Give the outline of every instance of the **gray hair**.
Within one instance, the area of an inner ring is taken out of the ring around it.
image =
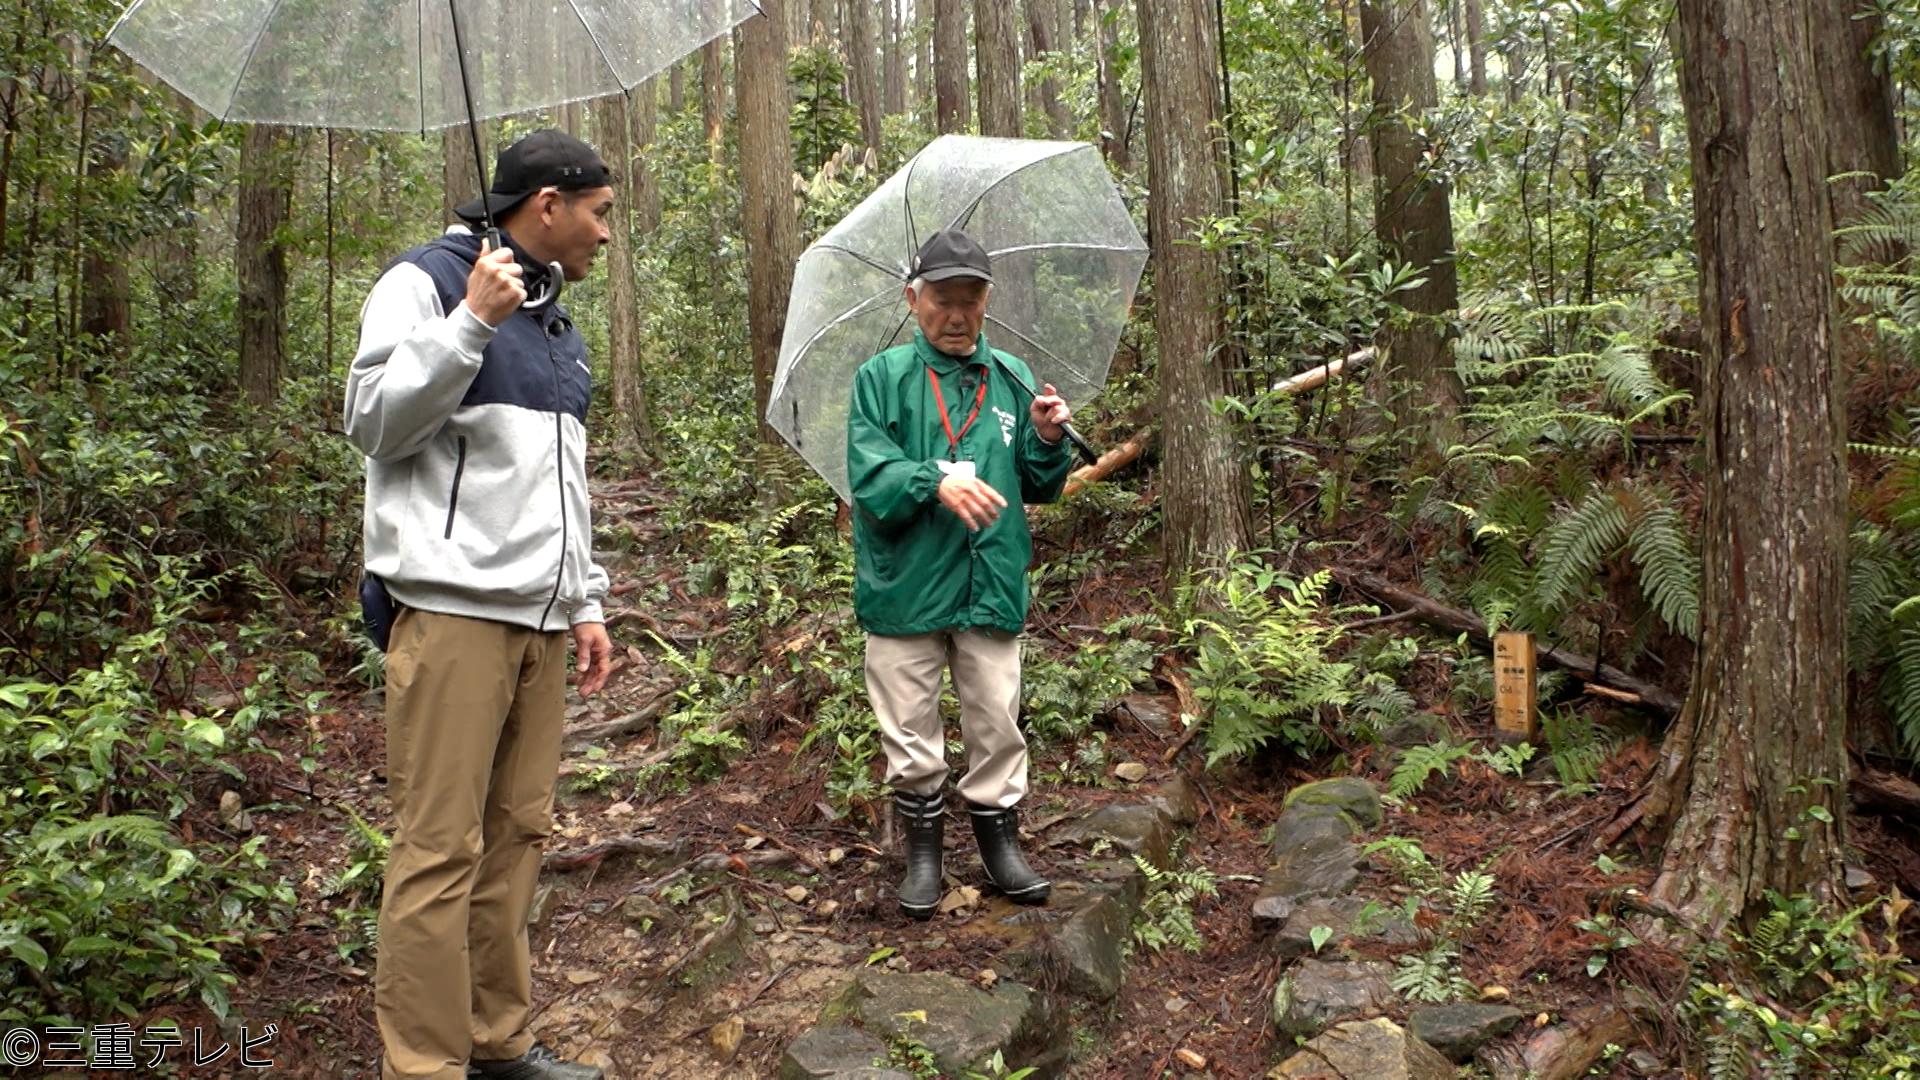
[[[917,299],[929,282],[922,276],[917,276],[907,283],[906,287]],[[990,294],[993,287],[992,283],[988,281],[987,286]]]

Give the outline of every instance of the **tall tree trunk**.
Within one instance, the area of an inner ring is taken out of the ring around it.
[[[751,19],[741,26],[737,64],[743,218],[749,279],[748,316],[755,396],[755,415],[763,442],[778,443],[778,434],[764,422],[788,307],[794,264],[800,252],[791,190],[792,158],[789,122],[791,108],[786,69],[787,48],[777,6],[784,0],[759,0],[771,18]]]
[[[1098,105],[1102,130],[1102,148],[1110,166],[1124,173],[1132,167],[1128,137],[1129,119],[1129,105],[1123,94],[1120,69],[1121,58],[1118,28],[1115,23],[1124,10],[1125,0],[1100,0],[1102,8],[1097,21],[1098,62],[1097,79]]]
[[[786,17],[786,31],[789,42],[796,43],[804,43],[810,39],[810,28],[806,23],[809,4],[801,2],[796,2],[785,5]]]
[[[471,133],[465,124],[445,128],[442,133],[443,159],[443,222],[451,225],[460,221],[454,213],[455,208],[480,196],[479,180]],[[481,147],[490,153],[487,163],[489,180],[494,163],[491,151],[492,124],[483,123],[480,128]]]
[[[1487,62],[1483,0],[1464,0],[1464,17],[1470,67],[1469,90],[1474,97],[1484,97],[1487,93]]]
[[[1507,47],[1502,57],[1503,83],[1506,100],[1510,104],[1519,104],[1525,96],[1528,77],[1532,61],[1533,47],[1521,34],[1515,33],[1507,36]]]
[[[636,160],[631,141],[631,119],[628,99],[618,94],[594,100],[591,106],[594,136],[603,159],[625,164],[616,180],[616,196],[608,223],[611,238],[607,246],[608,365],[613,411],[644,450],[652,451],[653,436],[641,374],[641,316],[635,285],[633,223],[636,191],[644,181],[631,165]]]
[[[1247,458],[1227,420],[1213,406],[1227,391],[1227,379],[1219,360],[1225,339],[1224,299],[1228,285],[1219,253],[1194,242],[1200,223],[1223,212],[1224,165],[1218,141],[1216,73],[1218,55],[1209,0],[1138,0],[1139,39],[1146,109],[1155,326],[1160,347],[1159,373],[1164,455],[1160,476],[1167,579],[1175,583],[1250,545],[1251,521]]]
[[[278,234],[288,221],[291,205],[291,180],[288,156],[289,137],[285,128],[262,124],[249,126],[243,135],[236,213],[236,272],[238,287],[239,361],[241,385],[251,403],[265,407],[276,400],[285,371],[287,269],[284,250]]]
[[[1415,389],[1420,407],[1431,407],[1428,444],[1436,453],[1445,447],[1464,392],[1451,357],[1443,317],[1459,305],[1448,192],[1426,167],[1435,149],[1421,133],[1420,114],[1437,106],[1433,43],[1425,0],[1360,0],[1361,25],[1367,45],[1363,57],[1373,87],[1376,230],[1382,246],[1394,262],[1413,267],[1427,280],[1418,288],[1398,294],[1398,301],[1410,315],[1383,329],[1379,343],[1382,360],[1377,369],[1385,379],[1400,379]]]
[[[981,135],[1015,138],[1022,136],[1020,64],[1012,0],[975,0],[976,55]]]
[[[883,111],[880,82],[876,77],[876,60],[874,26],[875,4],[870,0],[852,0],[847,13],[850,33],[848,39],[849,73],[860,121],[863,143],[866,148],[877,151],[881,144],[881,122]]]
[[[1053,0],[1027,0],[1026,7],[1031,58],[1046,59],[1060,47],[1057,35],[1057,10]],[[1049,75],[1039,81],[1035,91],[1039,107],[1047,117],[1049,134],[1056,139],[1070,137],[1073,127],[1072,118],[1061,98],[1057,78]]]
[[[685,107],[687,73],[689,66],[694,62],[691,58],[671,66],[669,73],[668,106],[669,115],[678,115]]]
[[[107,345],[113,358],[124,357],[131,343],[130,277],[126,252],[112,249],[107,238],[95,237],[86,243],[82,270],[80,331]],[[109,132],[106,136],[95,139],[85,176],[89,183],[104,188],[113,182],[112,178],[125,171],[128,161],[128,146],[125,136],[118,132]]]
[[[1866,193],[1880,189],[1903,173],[1892,80],[1873,62],[1870,52],[1874,38],[1884,30],[1884,22],[1864,0],[1820,0],[1814,10],[1824,9],[1814,42],[1816,64],[1823,80],[1827,137],[1829,142],[1828,171],[1830,176],[1850,175],[1833,183],[1833,215],[1836,226],[1845,226],[1864,206]]]
[[[650,163],[657,137],[658,119],[658,78],[649,78],[632,91],[629,107],[631,122],[630,157],[625,169],[632,191],[633,225],[636,234],[642,238],[650,237],[659,228],[662,217],[662,201],[659,180]]]
[[[1798,0],[1682,0],[1677,11],[1683,52],[1680,68],[1693,165],[1704,351],[1701,407],[1706,449],[1700,639],[1688,701],[1667,740],[1654,810],[1678,809],[1651,894],[1697,930],[1713,936],[1732,921],[1750,922],[1767,911],[1766,891],[1844,902],[1841,865],[1847,761],[1844,750],[1847,610],[1845,426],[1833,346],[1835,314],[1826,119],[1817,46],[1830,15]]]
[[[1449,56],[1452,66],[1456,91],[1460,93],[1470,93],[1470,69],[1468,59],[1467,34],[1464,24],[1461,0],[1442,0],[1445,6],[1445,16],[1447,29]]]
[[[939,133],[966,133],[971,125],[968,71],[967,25],[968,11],[967,0],[933,0],[934,18],[934,37],[933,42],[937,129]]]
[[[906,64],[903,16],[899,0],[886,0],[885,35],[883,54],[883,105],[885,114],[891,116],[903,115],[907,110]]]
[[[912,0],[914,28],[914,78],[915,114],[927,128],[935,128],[937,123],[937,111],[933,62],[935,33],[934,9],[936,0]]]
[[[707,43],[701,50],[702,118],[710,160],[717,163],[724,158],[724,130],[727,108],[727,94],[725,80],[725,51],[728,37],[723,35]]]

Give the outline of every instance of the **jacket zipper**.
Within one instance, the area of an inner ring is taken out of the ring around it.
[[[444,538],[451,539],[457,508],[457,504],[467,451],[467,436],[458,436],[457,441],[457,456],[456,467],[451,486]]]
[[[569,530],[564,460],[564,442],[559,362],[553,351],[552,336],[547,326],[543,324],[542,331],[545,337],[554,389],[554,409],[556,436],[555,456],[557,485],[560,502],[560,516],[562,525],[560,559],[553,592],[539,622],[541,630],[545,630],[547,620],[562,588],[569,540]]]

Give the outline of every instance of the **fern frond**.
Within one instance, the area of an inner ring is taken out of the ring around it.
[[[1673,629],[1691,640],[1698,639],[1700,566],[1683,519],[1671,505],[1655,505],[1642,514],[1634,526],[1629,542],[1632,559],[1640,571],[1640,590],[1658,614]]]
[[[1563,611],[1583,590],[1592,577],[1629,537],[1628,519],[1615,490],[1595,491],[1550,524],[1541,534],[1537,547],[1537,598],[1543,610]]]
[[[1406,799],[1418,793],[1436,772],[1445,772],[1458,762],[1471,755],[1472,749],[1469,745],[1449,743],[1444,741],[1406,749],[1389,778],[1389,794],[1395,799]]]
[[[44,851],[52,851],[63,847],[85,845],[98,841],[164,850],[172,847],[170,832],[163,821],[143,815],[131,814],[94,817],[49,830],[39,839]]]
[[[1904,620],[1896,629],[1890,667],[1882,683],[1883,691],[1904,750],[1909,759],[1920,760],[1920,620]]]

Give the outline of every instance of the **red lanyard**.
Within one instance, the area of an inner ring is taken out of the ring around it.
[[[926,369],[939,412],[941,421],[950,445],[950,460],[957,460],[959,444],[979,416],[987,390],[987,371],[983,368],[976,398],[970,413],[957,435],[952,426],[939,381],[933,369],[929,365]]]

